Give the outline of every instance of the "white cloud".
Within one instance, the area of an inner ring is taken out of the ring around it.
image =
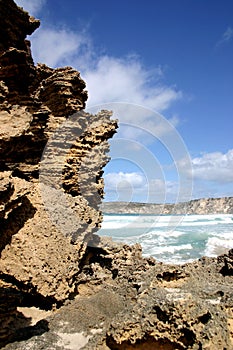
[[[105,174],[104,178],[105,180],[105,184],[106,200],[113,200],[124,201],[131,202],[129,201],[152,202],[158,203],[173,202],[179,197],[179,201],[188,199],[183,190],[182,196],[179,195],[179,191],[180,187],[178,181],[165,181],[165,179],[155,178],[148,178],[141,173],[133,172],[115,172]],[[191,199],[189,195],[188,200]]]
[[[233,182],[233,149],[225,153],[217,152],[203,154],[201,157],[197,157],[192,159],[192,172],[195,179],[211,181],[219,183],[228,183]],[[183,167],[184,173],[186,170],[186,164],[181,161],[180,166]],[[190,176],[190,171],[186,174]]]
[[[153,111],[162,112],[170,107],[172,103],[182,98],[182,92],[178,90],[175,86],[169,86],[164,83],[163,71],[160,66],[153,69],[149,69],[145,67],[139,57],[135,55],[127,56],[121,58],[97,53],[90,37],[85,29],[81,33],[77,33],[65,27],[59,28],[47,27],[43,27],[34,33],[31,37],[33,57],[35,62],[41,62],[47,64],[52,67],[70,65],[81,71],[81,76],[86,81],[89,98],[88,99],[88,106],[99,105],[98,110],[102,109],[104,103],[110,104],[104,109],[111,109],[116,110],[117,106],[111,106],[112,102],[119,102],[123,103],[123,110],[119,107],[118,114],[113,117],[118,117],[120,122],[138,126],[130,129],[124,128],[124,137],[128,137],[132,139],[142,140],[143,145],[156,142],[161,138],[164,145],[170,150],[175,148],[173,156],[176,158],[176,148],[179,151],[183,146],[179,135],[174,127],[178,125],[179,120],[176,116],[168,120]],[[105,176],[105,185],[106,191],[113,191],[114,186],[121,195],[130,197],[134,192],[139,196],[147,196],[148,192],[148,185],[146,188],[146,178],[139,174],[118,173]],[[146,136],[145,138],[145,131],[149,131]],[[160,191],[163,195],[164,191]]]
[[[161,78],[163,74],[161,67],[157,67],[153,69],[147,69],[136,55],[126,56],[121,58],[98,54],[95,49],[91,39],[86,30],[80,33],[74,32],[66,28],[47,28],[42,26],[42,28],[36,31],[31,38],[34,61],[44,63],[52,67],[56,67],[66,65],[70,65],[81,71],[81,74],[87,84],[87,89],[89,93],[88,106],[112,102],[125,102],[137,104],[160,112],[166,110],[174,102],[182,98],[182,93],[175,87],[166,85],[161,83]]]
[[[192,195],[192,190],[191,186],[190,181],[187,181],[179,179],[177,181],[173,180],[174,181],[162,179],[151,179],[149,182],[149,194],[150,202],[163,203],[176,203],[181,202],[188,201],[191,199]]]
[[[52,28],[41,28],[35,32],[32,37],[32,49],[34,60],[37,62],[45,63],[49,66],[54,67],[66,65],[70,65],[76,61],[77,61],[77,54],[82,54],[82,59],[88,61],[86,56],[90,53],[89,46],[90,44],[88,36],[84,33],[78,34],[65,28],[58,28],[55,30]]]
[[[142,174],[134,172],[128,173],[120,172],[116,173],[108,173],[104,175],[106,199],[111,201],[114,200],[130,202],[133,201],[137,201],[139,195],[140,199],[145,200],[145,196],[141,196],[142,189],[145,187],[146,182],[146,178]]]
[[[220,175],[215,172],[215,178],[210,179],[203,175],[206,170],[202,169],[203,173],[195,174],[199,176],[194,183],[192,197],[190,191],[190,181],[180,183],[180,181],[173,180],[173,181],[160,178],[148,178],[141,173],[131,172],[121,172],[109,173],[105,175],[105,193],[106,191],[105,200],[108,201],[124,201],[129,202],[136,201],[140,202],[164,203],[174,203],[188,201],[194,198],[232,196],[232,191],[229,186],[229,182],[224,183],[224,179],[219,179],[218,187],[215,182],[208,181],[210,180],[218,181],[217,176]],[[211,172],[209,169],[208,174]],[[204,164],[207,161],[203,161]],[[202,180],[208,180],[207,182]]]
[[[119,190],[130,191],[134,188],[140,188],[144,186],[146,181],[145,182],[145,178],[142,174],[134,172],[130,173],[118,172],[120,173],[109,173],[105,175],[105,186],[106,190],[115,191]]]
[[[119,102],[126,102],[133,103],[160,111],[167,109],[171,104],[173,102],[181,98],[182,94],[174,88],[159,84],[158,81],[161,75],[161,68],[155,69],[152,71],[145,68],[136,56],[131,56],[123,58],[118,58],[107,56],[103,56],[98,58],[95,66],[91,69],[86,69],[83,74],[86,81],[89,92],[89,105],[94,105],[98,104],[118,101]]]
[[[223,44],[227,43],[232,40],[233,36],[233,28],[230,27],[229,26],[223,34],[221,38],[217,43],[216,45],[217,47]]]
[[[52,67],[55,67],[67,65],[72,66],[81,71],[81,75],[87,84],[88,96],[87,107],[115,102],[130,103],[138,106],[138,109],[127,109],[126,105],[123,106],[124,110],[120,110],[118,114],[116,112],[113,118],[119,118],[120,122],[142,126],[151,132],[156,134],[157,137],[168,133],[172,131],[172,127],[167,123],[165,118],[156,118],[154,111],[161,112],[169,108],[172,103],[182,98],[182,92],[171,86],[167,86],[161,83],[161,78],[163,74],[161,67],[151,69],[147,69],[136,55],[127,56],[123,58],[113,57],[106,55],[100,55],[96,53],[91,39],[86,30],[80,33],[76,33],[66,28],[49,28],[43,27],[32,34],[32,49],[34,61],[44,63]],[[174,127],[178,125],[179,119],[174,117],[169,120]],[[112,109],[111,105],[104,109]],[[118,107],[114,105],[114,113]],[[99,105],[98,110],[104,108]],[[142,105],[144,109],[140,109]]]
[[[34,16],[38,15],[41,11],[47,0],[15,0],[18,6],[23,7],[25,11],[29,12],[29,14]]]

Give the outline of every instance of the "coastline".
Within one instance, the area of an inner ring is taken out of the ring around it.
[[[111,237],[114,241],[132,245],[138,243],[142,246],[142,255],[145,257],[153,256],[156,260],[166,263],[177,264],[182,264],[194,261],[204,256],[213,257],[226,253],[233,247],[233,214],[171,214],[132,213],[109,213],[103,215],[103,220],[102,227],[98,233],[99,235]]]
[[[135,214],[155,214],[160,215],[167,214],[171,215],[198,214],[233,214],[233,197],[223,197],[219,198],[204,198],[196,199],[186,202],[182,202],[174,204],[166,204],[147,203],[125,202],[102,202],[100,209],[106,214],[116,213]]]

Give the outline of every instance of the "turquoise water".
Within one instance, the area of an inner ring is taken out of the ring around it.
[[[225,252],[233,247],[233,215],[229,214],[203,215],[172,215],[151,215],[119,214],[105,214],[101,230],[99,232],[100,235],[112,237],[114,241],[123,242],[129,244],[140,243],[142,247],[144,256],[152,256],[158,260],[168,263],[180,264],[192,261],[203,256],[217,256]]]

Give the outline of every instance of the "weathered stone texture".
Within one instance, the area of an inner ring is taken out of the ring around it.
[[[0,334],[0,341],[5,337],[11,338],[13,331],[12,321],[17,313],[16,308],[22,298],[19,293],[25,293],[36,300],[47,300],[50,305],[58,304],[68,298],[76,289],[75,277],[80,273],[80,264],[84,256],[88,237],[97,230],[103,218],[99,210],[100,198],[103,194],[102,168],[108,160],[106,154],[109,150],[108,139],[115,133],[116,122],[110,120],[111,113],[106,111],[93,116],[86,113],[78,114],[69,127],[65,126],[71,115],[84,109],[87,96],[84,82],[77,71],[70,67],[53,69],[41,64],[34,66],[30,50],[30,42],[24,39],[39,26],[39,21],[28,15],[11,0],[0,0],[0,125],[0,242],[0,310],[5,310],[0,316],[0,322],[3,328]],[[41,159],[47,143],[60,126],[61,132],[59,142],[48,145],[44,158],[47,168],[45,174],[41,169]],[[59,191],[53,191],[53,184],[50,180],[60,173]],[[67,154],[62,159],[63,163],[59,163],[59,152],[63,152],[65,142]],[[66,210],[72,208],[71,219],[66,218]],[[62,202],[62,195],[66,197],[67,203]],[[66,140],[69,135],[72,139]]]

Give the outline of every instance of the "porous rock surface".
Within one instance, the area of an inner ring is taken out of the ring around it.
[[[150,349],[173,350],[188,349],[233,350],[233,251],[217,258],[203,258],[195,262],[181,266],[166,265],[151,258],[143,258],[140,245],[129,246],[115,243],[107,238],[101,238],[95,234],[103,219],[99,207],[103,193],[102,168],[107,161],[108,140],[114,133],[117,126],[110,118],[110,112],[102,111],[95,115],[88,114],[83,111],[87,97],[85,85],[78,72],[69,67],[52,69],[42,64],[35,66],[30,53],[30,45],[24,38],[39,26],[39,22],[17,7],[12,0],[0,0],[0,68],[0,154],[0,346],[6,350],[79,349],[95,350],[120,349]]]
[[[0,278],[0,301],[1,314],[0,323],[3,328],[0,332],[0,340],[10,336],[13,320],[17,314],[16,307],[21,298],[20,291],[53,303],[64,301],[75,289],[75,278],[80,272],[80,262],[85,253],[87,238],[100,227],[102,215],[98,208],[103,194],[102,168],[108,160],[107,154],[109,146],[107,141],[115,132],[117,122],[110,120],[111,113],[106,111],[93,115],[79,111],[84,110],[87,97],[85,85],[78,72],[71,67],[52,69],[42,64],[34,65],[26,35],[31,34],[39,25],[39,21],[30,16],[16,5],[12,0],[0,0],[0,39],[0,97],[1,101],[0,110]],[[71,210],[69,218],[66,211],[67,207]],[[60,127],[59,133],[54,132]]]
[[[39,329],[34,330],[34,336],[27,340],[6,345],[5,349],[9,350],[18,349],[54,349],[58,350],[69,349],[105,350],[110,349],[175,350],[198,349],[215,350],[222,349],[233,350],[233,302],[232,279],[233,251],[216,259],[212,258],[203,258],[196,262],[180,266],[165,265],[152,259],[142,259],[140,245],[130,246],[115,244],[109,240],[96,238],[97,242],[94,248],[89,247],[86,253],[86,258],[81,272],[77,278],[77,289],[75,298],[66,302],[60,309],[45,318]]]

